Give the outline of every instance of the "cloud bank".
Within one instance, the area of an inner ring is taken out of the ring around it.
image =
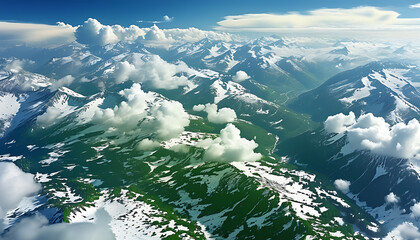
[[[255,153],[254,151],[259,145],[252,140],[250,141],[240,136],[240,130],[236,128],[233,124],[228,124],[225,128],[220,131],[220,137],[213,140],[211,139],[207,139],[203,141],[198,143],[197,147],[202,147],[206,150],[203,158],[204,160],[213,161],[232,162],[236,161],[249,162],[258,160],[263,156],[259,153]]]
[[[155,25],[149,28],[139,28],[138,26],[132,25],[128,27],[123,27],[119,25],[103,25],[97,20],[89,17],[82,25],[78,26],[75,32],[76,40],[81,43],[91,45],[100,45],[113,44],[122,41],[138,41],[148,46],[162,48],[168,48],[173,45],[177,45],[189,42],[195,42],[204,38],[208,38],[216,40],[231,41],[232,39],[232,35],[227,33],[221,33],[210,31],[204,31],[196,28],[180,29],[177,28],[173,29],[159,29],[159,27]],[[166,16],[165,15],[163,21],[168,22],[172,21],[173,18]],[[158,23],[161,21],[157,21],[154,23]]]
[[[375,117],[372,113],[362,114],[357,120],[352,112],[348,115],[339,114],[328,118],[325,123],[325,130],[328,132],[337,133],[341,133],[345,132],[347,134],[348,144],[343,148],[342,152],[352,152],[356,150],[369,150],[377,154],[408,159],[415,161],[420,160],[420,124],[417,119],[413,119],[406,124],[402,122],[391,126],[381,117]]]
[[[235,121],[235,120],[237,116],[234,110],[230,108],[223,108],[218,110],[218,108],[216,104],[211,104],[209,103],[205,105],[202,104],[196,105],[193,108],[194,111],[203,111],[207,112],[209,122],[215,123],[218,124],[223,124]]]

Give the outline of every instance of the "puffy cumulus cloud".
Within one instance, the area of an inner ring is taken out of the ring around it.
[[[50,89],[53,91],[54,91],[61,87],[65,86],[69,86],[75,79],[73,76],[69,75],[68,75],[64,77],[58,80],[57,80],[50,85]]]
[[[211,139],[206,139],[198,143],[197,146],[206,149],[203,159],[205,160],[214,161],[230,162],[237,161],[243,161],[245,162],[256,161],[260,159],[262,155],[259,153],[255,153],[254,151],[259,145],[252,140],[250,141],[240,136],[240,130],[236,128],[233,124],[228,124],[225,128],[220,131],[220,137],[213,140]]]
[[[131,88],[120,91],[119,94],[127,100],[123,101],[118,105],[113,108],[100,109],[98,106],[92,119],[93,122],[104,124],[112,131],[128,133],[146,130],[156,134],[156,139],[165,140],[178,136],[184,130],[185,126],[189,126],[189,116],[185,111],[181,103],[174,101],[170,101],[166,100],[158,101],[156,95],[150,92],[144,92],[141,88],[140,84],[134,83]],[[150,148],[153,143],[145,141],[139,143],[139,148]]]
[[[35,194],[41,189],[41,185],[35,182],[32,174],[24,172],[13,163],[5,162],[0,162],[0,234],[3,229],[2,225],[4,217],[8,211],[17,207],[24,197],[27,197]]]
[[[397,204],[400,200],[400,198],[396,196],[392,191],[390,194],[389,192],[389,194],[385,196],[385,200],[386,204]]]
[[[206,107],[204,104],[197,104],[199,105],[194,105],[193,107],[193,111],[204,111]]]
[[[148,106],[147,101],[154,99],[154,95],[151,93],[147,93],[142,90],[140,84],[134,83],[131,88],[120,91],[119,94],[124,97],[128,101],[123,101],[118,105],[113,108],[109,108],[103,109],[98,108],[95,113],[92,119],[95,122],[106,124],[109,127],[124,132],[128,132],[138,128],[139,122],[145,119],[147,115],[147,111],[146,110]]]
[[[69,43],[75,40],[74,33],[74,28],[69,25],[58,23],[58,25],[51,25],[39,24],[27,23],[5,22],[0,22],[0,49],[3,48],[12,47],[21,44],[25,44],[29,46],[50,48]]]
[[[129,27],[123,27],[119,25],[113,25],[111,26],[107,25],[103,25],[95,19],[90,18],[85,21],[83,25],[77,27],[77,29],[75,32],[75,36],[77,41],[84,44],[97,45],[103,45],[116,43],[120,41],[134,41],[138,39],[138,38],[142,38],[145,34],[144,30],[134,25],[130,25]]]
[[[174,18],[175,17],[170,17],[166,15],[163,17],[163,21],[167,22],[171,22]]]
[[[153,129],[159,139],[166,140],[176,137],[183,132],[185,127],[189,125],[190,122],[188,113],[186,113],[181,103],[173,101],[163,101],[160,105],[152,107],[151,112],[151,118],[144,123],[144,127],[151,129]]]
[[[205,38],[209,38],[215,40],[232,41],[233,36],[228,33],[222,33],[211,31],[206,31],[194,28],[182,29],[174,28],[176,29],[161,29],[155,25],[149,28],[139,28],[138,26],[132,25],[128,27],[123,27],[119,25],[104,25],[95,19],[90,18],[81,25],[76,28],[75,35],[77,41],[84,44],[97,45],[101,45],[112,44],[121,41],[138,41],[149,47],[168,48],[174,45],[179,45],[188,42],[195,42]],[[173,18],[164,15],[163,21],[168,22],[173,20]],[[152,23],[160,23],[161,21],[152,21]]]
[[[116,83],[122,83],[128,80],[132,80],[134,82],[143,83],[152,88],[159,89],[165,89],[169,90],[176,89],[189,83],[188,78],[181,74],[192,71],[183,61],[176,64],[172,64],[165,61],[157,55],[145,55],[147,56],[134,55],[134,59],[132,63],[125,61],[118,63],[114,71],[108,74],[115,79]]]
[[[420,233],[418,228],[412,223],[408,222],[404,222],[388,233],[384,240],[419,240],[420,238]]]
[[[196,111],[203,111],[207,112],[208,116],[208,120],[213,123],[219,124],[223,124],[235,121],[236,117],[237,117],[235,112],[233,109],[227,108],[223,108],[218,110],[218,108],[216,104],[212,104],[208,103],[209,104],[203,105],[201,104],[193,106],[193,110]]]
[[[339,190],[344,193],[348,193],[350,190],[349,188],[351,184],[349,181],[341,179],[336,179],[334,182],[334,186]]]
[[[218,22],[218,26],[214,29],[225,31],[239,31],[276,32],[301,34],[316,33],[318,36],[322,34],[327,34],[331,36],[337,35],[337,31],[341,31],[339,35],[343,36],[347,33],[352,33],[352,36],[357,36],[357,33],[367,34],[373,36],[387,32],[391,36],[397,31],[411,32],[417,36],[416,31],[420,26],[420,18],[402,18],[399,13],[391,10],[387,10],[376,7],[366,6],[362,6],[348,9],[332,8],[317,9],[306,12],[293,12],[282,14],[272,14],[266,13],[226,16],[223,20]],[[407,36],[399,36],[400,38]]]
[[[95,19],[90,18],[85,21],[83,25],[79,26],[75,32],[75,37],[79,43],[95,45],[103,45],[115,43],[119,41],[118,36],[114,32],[113,28],[110,26],[103,25]]]
[[[137,144],[136,149],[142,151],[150,151],[155,149],[159,147],[160,145],[161,144],[157,141],[151,140],[147,138],[142,140]]]
[[[327,119],[326,126],[331,125],[325,130],[337,133],[343,132],[347,133],[348,144],[343,148],[344,152],[351,152],[355,150],[369,150],[374,153],[393,157],[409,159],[415,161],[420,160],[420,124],[418,120],[413,119],[406,124],[402,122],[391,126],[381,117],[375,117],[372,113],[362,114],[354,123],[352,112],[349,116],[340,115],[336,115]]]
[[[11,228],[1,239],[6,240],[13,240],[17,239],[22,240],[54,240],[59,238],[61,240],[72,240],[76,239],[81,240],[113,240],[116,238],[108,226],[110,217],[105,210],[101,209],[97,211],[96,217],[97,221],[94,223],[59,223],[50,225],[48,219],[41,215],[36,215],[31,217],[25,218]]]
[[[420,202],[417,203],[410,207],[411,212],[411,216],[414,218],[419,218],[420,216]]]
[[[345,115],[341,113],[333,116],[329,116],[325,122],[324,123],[324,127],[327,132],[336,133],[341,133],[345,132],[348,128],[350,126],[354,124],[355,124],[356,120],[354,112],[350,112],[349,115]]]
[[[236,72],[236,73],[232,78],[233,81],[237,82],[241,82],[246,80],[250,78],[247,73],[241,70],[239,71]]]

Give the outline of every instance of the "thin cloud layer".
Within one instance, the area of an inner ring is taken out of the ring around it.
[[[226,16],[224,20],[218,22],[218,26],[214,29],[225,31],[245,31],[268,32],[300,32],[298,31],[306,32],[310,31],[317,34],[326,33],[333,30],[333,34],[337,35],[337,31],[352,31],[356,30],[360,32],[365,30],[369,34],[370,31],[378,32],[379,31],[385,31],[418,30],[420,27],[420,18],[401,18],[399,13],[391,10],[387,10],[376,7],[366,6],[362,6],[348,9],[332,8],[318,9],[306,12],[293,12],[282,14],[270,14],[266,13],[256,14],[247,14],[231,16]]]
[[[10,47],[23,44],[31,46],[40,47],[54,47],[65,44],[69,43],[75,40],[74,34],[74,30],[75,30],[72,26],[61,23],[58,23],[58,25],[50,25],[40,24],[24,23],[4,22],[0,22],[0,49]]]
[[[173,17],[169,17],[168,15],[164,15],[166,16],[163,16],[162,20],[155,20],[149,21],[151,20],[140,20],[136,22],[143,23],[151,23],[155,24],[162,23],[170,22],[175,18]]]
[[[420,8],[420,3],[418,3],[416,4],[410,5],[410,8]]]

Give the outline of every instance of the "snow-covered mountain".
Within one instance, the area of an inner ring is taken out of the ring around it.
[[[9,50],[1,52],[0,73],[0,162],[12,162],[32,176],[43,186],[38,194],[5,211],[5,215],[0,214],[7,232],[17,226],[21,220],[35,213],[40,213],[51,222],[96,223],[102,210],[110,216],[109,227],[117,239],[251,239],[365,239],[382,236],[407,219],[414,202],[420,199],[414,188],[419,186],[418,173],[411,160],[378,154],[363,149],[347,152],[341,150],[349,144],[346,133],[328,134],[306,115],[287,107],[291,101],[294,108],[310,114],[315,121],[322,121],[331,115],[353,111],[358,116],[368,112],[384,118],[389,123],[406,122],[419,116],[420,99],[417,67],[411,65],[375,62],[347,71],[343,71],[366,63],[368,58],[359,53],[361,48],[373,45],[344,42],[331,45],[302,44],[291,39],[274,36],[241,42],[203,39],[163,49],[144,45],[135,40],[103,45],[85,45],[76,42],[43,51],[18,46],[14,57]],[[339,178],[351,180],[350,193],[341,192],[332,182]],[[399,200],[398,207],[385,202],[391,190]],[[310,90],[296,99],[297,94]]]
[[[418,72],[417,68],[411,67],[406,65],[391,63],[375,62],[341,73],[333,77],[317,88],[301,95],[292,105],[294,108],[311,114],[315,120],[321,121],[325,120],[328,116],[352,111],[358,114],[366,112],[372,113],[376,116],[384,117],[391,123],[406,121],[418,116],[420,109],[420,91],[413,84],[410,75],[415,74],[411,72]]]

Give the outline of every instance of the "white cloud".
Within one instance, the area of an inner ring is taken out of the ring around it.
[[[400,200],[400,198],[396,196],[392,191],[390,194],[389,192],[389,194],[385,196],[385,200],[387,204],[397,204]]]
[[[236,72],[236,73],[232,78],[233,81],[237,82],[241,82],[246,80],[250,78],[247,73],[241,70],[239,71]]]
[[[16,239],[23,240],[53,240],[57,239],[64,240],[72,240],[76,239],[81,240],[113,240],[116,238],[108,226],[110,217],[106,211],[102,209],[99,209],[96,214],[96,223],[63,223],[49,224],[48,219],[39,214],[34,216],[25,218],[14,226],[1,238],[5,240],[12,240]]]
[[[53,125],[58,123],[61,119],[65,117],[71,113],[74,112],[75,108],[74,106],[69,106],[68,103],[68,97],[64,95],[61,96],[55,101],[53,105],[49,106],[43,114],[38,116],[37,119],[37,124],[38,124],[42,127],[49,127]]]
[[[419,230],[413,223],[405,222],[404,222],[388,233],[384,240],[419,240],[420,238],[420,234]]]
[[[119,94],[127,99],[127,101],[123,101],[117,106],[113,108],[101,109],[98,108],[94,115],[92,120],[99,123],[103,123],[110,127],[123,132],[128,132],[136,129],[140,121],[147,117],[147,113],[146,108],[148,107],[147,102],[148,101],[155,98],[153,94],[144,92],[138,83],[134,83],[131,88],[120,91]]]
[[[83,25],[79,26],[75,32],[75,35],[79,43],[89,44],[96,45],[104,45],[118,42],[119,40],[117,36],[113,31],[112,27],[103,25],[95,19],[90,18],[85,21]]]
[[[381,117],[376,117],[370,113],[361,115],[354,123],[353,118],[351,114],[347,116],[340,114],[328,118],[326,124],[326,130],[330,132],[340,133],[345,131],[347,134],[348,144],[343,148],[343,152],[351,152],[357,150],[369,150],[377,154],[413,160],[413,162],[420,160],[420,124],[417,119],[413,119],[406,124],[402,122],[391,126]]]
[[[173,101],[163,101],[160,105],[152,107],[151,114],[152,118],[144,123],[143,127],[147,128],[152,129],[157,133],[158,138],[163,140],[167,140],[176,137],[183,132],[185,127],[189,125],[189,115],[185,111],[181,103]]]
[[[73,82],[75,78],[73,76],[69,75],[68,75],[64,77],[58,80],[57,80],[50,85],[50,89],[53,91],[57,90],[59,88],[64,86],[68,86]]]
[[[410,8],[420,8],[420,3],[418,3],[416,4],[410,5]]]
[[[38,47],[54,47],[65,44],[69,43],[75,40],[74,33],[74,28],[69,25],[65,25],[60,23],[57,25],[50,25],[40,24],[26,23],[4,22],[0,22],[0,48],[10,47],[22,44]]]
[[[207,112],[208,116],[208,120],[213,123],[219,124],[223,124],[235,121],[235,120],[237,116],[234,110],[229,108],[223,108],[218,110],[218,108],[216,104],[212,104],[208,103],[209,104],[203,105],[201,104],[193,106],[193,110],[196,111],[203,111]]]
[[[197,104],[199,105],[194,105],[193,107],[193,111],[204,111],[206,107],[206,106],[202,104]]]
[[[411,216],[414,218],[419,218],[420,216],[420,202],[417,203],[410,207],[411,212]]]
[[[112,108],[103,109],[97,108],[96,112],[92,119],[95,122],[105,124],[112,131],[116,131],[128,133],[141,131],[145,131],[156,134],[155,137],[161,140],[166,140],[177,136],[184,130],[185,126],[189,126],[189,116],[185,111],[181,103],[174,101],[163,100],[159,101],[153,93],[149,92],[147,93],[143,91],[138,83],[134,83],[131,88],[120,91],[120,95],[127,99],[127,101],[122,101],[119,105]],[[143,142],[139,147],[150,147],[150,143]]]
[[[170,17],[166,15],[163,17],[163,21],[166,22],[171,22],[174,18],[175,17]]]
[[[36,194],[41,189],[41,185],[35,182],[32,174],[24,172],[13,163],[5,162],[0,162],[0,235],[3,229],[2,228],[3,219],[7,212],[8,211],[16,208],[23,198]]]
[[[267,13],[255,14],[247,14],[231,16],[226,16],[223,20],[218,22],[218,26],[214,29],[225,31],[244,31],[269,32],[298,33],[303,32],[307,34],[308,32],[317,33],[318,36],[322,34],[328,34],[331,36],[337,36],[337,31],[341,31],[339,35],[342,37],[345,32],[351,32],[357,37],[354,33],[361,33],[373,36],[377,35],[381,31],[386,31],[391,32],[407,30],[418,36],[415,30],[418,30],[420,26],[420,18],[402,18],[399,13],[391,10],[387,10],[376,7],[366,6],[362,6],[348,9],[332,8],[317,9],[306,12],[291,12],[283,14],[271,14]]]
[[[188,84],[188,78],[182,74],[192,71],[185,63],[181,62],[174,64],[169,63],[160,58],[158,55],[148,55],[144,56],[138,55],[134,55],[134,59],[132,63],[125,61],[118,63],[114,71],[109,73],[111,77],[115,78],[116,83],[121,83],[131,79],[134,82],[143,83],[152,88],[159,89],[165,89],[170,90],[179,88],[180,86],[184,86]]]
[[[141,151],[150,151],[154,149],[155,149],[160,146],[160,143],[156,141],[151,140],[146,138],[146,139],[141,140],[137,145],[136,148]]]
[[[351,184],[349,181],[341,179],[336,179],[334,182],[334,186],[339,190],[344,193],[348,193],[349,192],[349,188]]]
[[[255,153],[254,150],[259,145],[252,140],[250,141],[240,136],[240,130],[236,128],[233,124],[228,124],[225,128],[220,131],[220,137],[213,140],[211,139],[206,139],[198,143],[197,146],[206,149],[203,159],[211,161],[221,161],[226,162],[241,161],[248,162],[252,161],[256,161],[260,159],[262,155],[259,153]]]
[[[345,132],[348,128],[350,126],[356,123],[355,114],[352,112],[350,112],[349,115],[345,115],[341,113],[338,114],[333,116],[329,116],[324,123],[324,127],[327,132],[336,133],[341,133]]]
[[[5,70],[10,71],[14,73],[19,73],[23,68],[23,66],[25,62],[24,60],[14,60],[10,62],[4,67]]]
[[[150,47],[169,48],[174,45],[179,45],[188,42],[195,42],[207,37],[216,40],[232,41],[232,35],[227,33],[221,33],[210,31],[205,31],[194,28],[182,29],[159,29],[159,27],[155,25],[149,28],[139,28],[138,26],[132,25],[128,28],[117,25],[104,25],[95,19],[89,18],[83,25],[79,26],[75,32],[75,36],[78,42],[85,44],[96,45],[101,45],[112,44],[121,41],[138,41]],[[153,21],[152,23],[168,22],[172,21],[173,18],[164,15],[163,21]]]
[[[145,20],[140,20],[136,22],[144,23],[148,23],[157,24],[161,23],[170,22],[175,18],[173,17],[169,17],[168,15],[164,15],[162,18],[162,20],[154,20],[150,21],[149,19],[149,21]]]

